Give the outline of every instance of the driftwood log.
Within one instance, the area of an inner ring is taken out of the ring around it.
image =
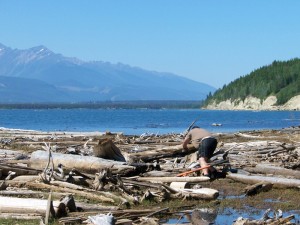
[[[102,192],[103,193],[92,191],[91,189],[90,191],[84,190],[78,190],[65,187],[61,187],[42,183],[30,182],[28,182],[24,185],[29,188],[42,189],[46,189],[50,190],[54,192],[58,191],[61,192],[66,191],[64,192],[75,194],[79,196],[81,196],[85,198],[102,202],[113,203],[115,203],[115,200],[110,197],[107,197],[103,195],[106,193]],[[117,199],[118,197],[119,196],[114,197]]]
[[[237,174],[231,173],[232,174],[228,174],[226,177],[234,180],[237,181],[248,184],[255,184],[261,182],[267,182],[273,184],[273,187],[277,187],[281,188],[284,187],[293,188],[295,187],[296,188],[300,187],[300,180],[298,179],[293,179],[274,177],[250,175]]]
[[[204,182],[210,180],[210,178],[208,177],[201,176],[199,177],[140,177],[136,178],[136,180],[141,181],[149,181],[155,183],[159,183],[157,182],[163,183],[180,182],[192,182],[190,183]]]
[[[175,190],[179,193],[188,198],[199,200],[199,199],[212,200],[216,199],[219,195],[219,193],[217,190],[209,188],[190,189],[176,189],[172,188]]]
[[[197,149],[193,147],[193,145],[188,144],[188,149],[185,150],[181,144],[180,145],[170,146],[159,147],[155,149],[142,151],[138,152],[127,153],[126,156],[128,159],[128,161],[132,161],[133,162],[141,160],[145,162],[148,162],[159,159],[164,158],[188,155],[197,151]]]
[[[254,167],[246,167],[243,169],[251,173],[266,174],[270,174],[283,176],[287,177],[292,177],[296,179],[300,179],[300,171],[298,171],[290,169],[283,168],[278,166],[274,166],[265,164],[259,164]]]
[[[128,175],[126,174],[134,173],[135,167],[127,165],[126,163],[117,161],[103,159],[92,156],[85,156],[66,154],[56,153],[52,153],[53,162],[56,169],[59,164],[62,164],[66,170],[70,170],[75,169],[83,172],[92,173],[96,173],[101,169],[110,168],[113,174]],[[30,167],[36,169],[44,169],[47,164],[49,156],[48,152],[40,150],[31,153],[30,163]]]
[[[256,184],[248,186],[244,189],[245,194],[249,196],[255,195],[261,192],[265,192],[271,190],[273,185],[274,184],[263,182],[261,182]]]
[[[9,219],[26,220],[41,220],[43,216],[39,214],[33,213],[25,213],[27,214],[23,213],[1,213],[0,216],[1,219]]]
[[[16,173],[16,175],[36,175],[42,172],[42,170],[40,169],[29,168],[24,166],[15,165],[11,165],[4,163],[0,163],[0,167],[2,176],[7,176],[10,170]]]
[[[6,197],[0,196],[0,213],[23,213],[27,214],[30,213],[37,213],[35,214],[45,215],[46,213],[47,208],[48,200],[39,199],[25,198]],[[53,201],[50,207],[50,211],[52,216],[55,217],[59,217],[63,215],[66,215],[66,208],[61,202],[57,201]]]

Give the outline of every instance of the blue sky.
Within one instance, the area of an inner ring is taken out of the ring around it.
[[[288,60],[300,56],[300,1],[294,0],[149,0],[43,0],[0,0],[0,43],[12,48],[23,49],[44,45],[54,52],[88,61],[94,60],[115,63],[119,62],[149,70],[164,72],[169,72],[211,85],[218,88],[262,66],[269,65],[275,60]]]

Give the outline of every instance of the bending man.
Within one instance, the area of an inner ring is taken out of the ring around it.
[[[183,148],[187,150],[187,144],[191,143],[197,149],[198,149],[199,162],[201,167],[208,166],[209,159],[211,158],[216,148],[218,143],[216,138],[212,136],[212,134],[206,130],[198,127],[194,126],[187,134],[183,142]],[[205,176],[212,177],[212,175],[216,172],[215,168],[211,167],[209,167],[202,170],[202,174]]]

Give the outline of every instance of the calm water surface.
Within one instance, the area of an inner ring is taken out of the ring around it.
[[[213,132],[234,132],[246,130],[278,129],[300,125],[300,111],[221,111],[199,110],[150,109],[44,109],[40,110],[26,109],[11,109],[9,110],[0,110],[0,127],[19,129],[26,129],[46,131],[100,131],[123,132],[127,134],[158,133],[158,134],[177,133],[183,132],[196,118],[199,118],[196,124]],[[213,126],[213,124],[219,124],[222,126]]]

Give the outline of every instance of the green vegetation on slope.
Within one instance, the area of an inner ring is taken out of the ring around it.
[[[243,76],[217,90],[213,95],[210,94],[208,95],[204,105],[208,105],[210,103],[215,100],[218,103],[229,99],[233,100],[238,99],[244,100],[246,97],[251,96],[256,97],[262,100],[266,99],[269,95],[275,95],[277,98],[277,104],[281,105],[285,103],[294,96],[299,95],[300,93],[300,59],[296,58],[288,61],[275,61],[270,65],[262,67],[256,70],[245,76]]]

